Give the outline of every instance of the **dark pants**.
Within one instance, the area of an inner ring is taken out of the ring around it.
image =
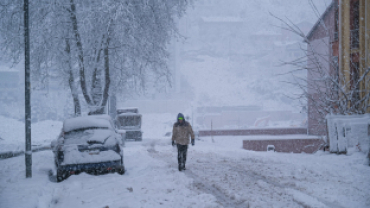
[[[186,158],[187,153],[188,145],[183,145],[177,144],[178,154],[178,159],[179,169],[183,169],[185,168]]]

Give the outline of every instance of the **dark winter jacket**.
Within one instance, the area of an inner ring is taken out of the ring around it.
[[[176,142],[178,144],[184,145],[188,145],[190,142],[190,138],[189,138],[190,136],[192,140],[193,139],[195,138],[194,135],[191,125],[184,119],[182,123],[181,124],[178,120],[173,126],[172,136],[172,140]],[[183,119],[184,118],[182,114],[179,114],[178,117],[179,119],[180,115]]]

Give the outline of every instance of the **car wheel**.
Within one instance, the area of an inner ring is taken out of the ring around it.
[[[125,168],[123,166],[117,169],[117,173],[121,175],[124,175],[125,171]]]
[[[61,175],[57,174],[57,175],[56,179],[57,177],[57,182],[60,182],[64,180],[64,179],[63,175]]]
[[[61,170],[57,170],[57,174],[56,179],[57,177],[57,182],[61,182],[62,181],[68,177],[66,172]]]

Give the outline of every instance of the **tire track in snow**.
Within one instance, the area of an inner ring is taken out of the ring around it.
[[[185,170],[184,172],[187,176],[192,178],[194,180],[193,185],[197,188],[205,193],[210,194],[216,197],[217,201],[224,207],[229,207],[242,208],[249,207],[249,204],[244,201],[240,202],[239,203],[226,195],[216,186],[213,184],[206,183],[204,180],[200,180],[198,175],[194,174],[193,172],[189,170]]]
[[[213,157],[206,154],[200,157],[205,158],[212,162],[203,163],[202,165],[204,169],[208,171],[211,170],[213,165],[218,166],[217,170],[224,170],[211,176],[216,177],[216,184],[213,184],[228,200],[233,202],[234,205],[225,207],[256,207],[267,207],[276,206],[270,201],[276,200],[276,197],[280,198],[277,201],[285,200],[287,205],[286,207],[301,207],[301,205],[295,201],[284,198],[281,194],[285,190],[277,185],[275,189],[271,189],[271,186],[261,184],[261,180],[268,184],[263,180],[263,176],[255,174],[250,175],[242,169],[236,165],[222,158],[222,160],[216,160],[217,156]],[[256,199],[254,201],[255,195],[263,195],[262,200]],[[199,178],[199,175],[194,174],[193,178]],[[240,198],[239,194],[247,194],[241,197]],[[225,188],[225,184],[231,186]],[[276,188],[283,189],[277,191]],[[225,179],[220,180],[222,176]],[[252,193],[254,192],[258,192],[258,194]],[[217,180],[217,174],[219,178]],[[266,198],[266,192],[268,195]],[[269,196],[272,199],[268,199]],[[198,168],[194,168],[195,170]],[[222,189],[223,191],[219,190]]]
[[[303,197],[294,197],[294,201],[302,206],[306,208],[317,207],[323,207],[340,208],[344,208],[344,207],[335,203],[331,202],[328,201],[319,197],[313,196],[310,194],[298,189],[293,185],[284,185],[271,180],[264,176],[257,174],[255,171],[251,170],[247,170],[247,169],[234,166],[233,168],[238,174],[243,175],[254,178],[257,182],[259,180],[272,185],[281,189],[284,189],[291,193],[292,196],[298,196],[296,195],[302,196],[303,194]],[[311,201],[316,201],[316,200],[320,203],[314,202],[312,206],[308,203],[303,200],[303,201],[299,198],[308,198],[313,200]],[[320,205],[321,203],[321,206],[317,206]],[[296,194],[293,193],[295,192]]]
[[[228,189],[221,186],[217,184],[217,181],[213,182],[207,179],[208,178],[207,174],[200,175],[195,172],[202,172],[202,168],[208,171],[213,168],[208,167],[207,165],[211,166],[215,164],[218,166],[218,169],[231,170],[238,173],[240,177],[244,180],[248,179],[249,184],[259,180],[264,181],[262,176],[255,174],[250,175],[244,172],[239,168],[230,164],[232,163],[225,163],[226,159],[222,157],[223,161],[215,159],[219,156],[211,156],[210,154],[206,154],[198,152],[192,152],[192,154],[202,155],[201,158],[206,158],[207,164],[204,163],[200,166],[193,166],[192,170],[186,169],[183,173],[194,180],[193,185],[196,189],[205,193],[210,194],[216,197],[218,203],[224,207],[228,207],[243,208],[250,207],[250,202],[245,199],[237,199],[233,193],[228,193]],[[150,156],[156,159],[164,161],[168,163],[173,167],[177,168],[177,163],[170,159],[176,156],[171,152],[159,152],[155,150],[155,143],[151,143],[147,150]],[[303,205],[297,201],[291,200],[295,205],[289,207],[300,207]],[[213,174],[213,176],[219,176],[221,175]],[[304,207],[311,208],[308,206],[302,206]],[[279,188],[281,186],[276,186]]]
[[[258,185],[263,189],[269,189],[271,197],[276,192],[281,195],[283,193],[293,198],[293,202],[296,206],[309,208],[314,207],[329,207],[342,208],[344,207],[338,204],[310,194],[296,187],[295,183],[291,184],[282,184],[272,178],[272,180],[248,167],[256,165],[255,163],[249,163],[243,160],[233,159],[211,153],[204,153],[196,151],[191,153],[196,155],[196,158],[205,158],[208,163],[202,164],[203,168],[206,166],[212,167],[215,163],[219,169],[230,170],[238,175],[238,177],[247,182],[242,182],[248,184],[248,182],[255,182],[262,181]],[[194,187],[203,192],[215,196],[220,204],[225,207],[249,207],[249,202],[246,200],[239,200],[224,191],[222,187],[204,178],[205,177],[196,173],[201,171],[199,166],[193,166],[194,171],[188,169],[184,172],[186,175],[194,180]],[[148,150],[150,156],[164,161],[177,168],[177,164],[170,159],[174,156],[172,152],[156,152],[155,147],[156,143],[152,143]],[[262,183],[266,183],[267,187],[263,187]],[[265,161],[260,164],[263,165]],[[203,177],[203,180],[199,179]]]
[[[227,162],[229,168],[236,172],[241,176],[252,178],[255,181],[262,181],[275,187],[285,190],[290,193],[293,197],[294,202],[306,208],[317,207],[343,208],[345,208],[344,207],[336,203],[328,201],[320,197],[314,196],[297,188],[295,185],[290,185],[292,184],[285,185],[278,182],[273,181],[251,169],[250,168],[246,169],[245,166],[239,165],[243,162],[241,161],[235,163],[231,162]],[[300,200],[303,198],[308,198],[315,202],[313,202],[312,205],[305,200]],[[225,159],[224,157],[222,162],[222,160],[216,161],[217,164],[225,163]],[[201,154],[203,153],[198,153]],[[206,156],[208,155],[203,155]]]
[[[199,190],[205,193],[213,195],[217,200],[217,201],[222,207],[229,208],[227,207],[234,208],[243,208],[248,207],[250,206],[245,204],[237,203],[233,200],[227,196],[221,191],[213,184],[206,183],[205,180],[200,180],[201,177],[200,177],[191,171],[187,169],[187,170],[183,171],[184,174],[193,179],[193,186]],[[155,150],[155,146],[151,145],[147,150],[150,156],[156,159],[159,159],[168,163],[172,166],[176,167],[178,165],[169,159],[173,156],[170,154],[166,154],[162,152],[161,153]],[[171,156],[171,157],[167,157],[167,156]]]

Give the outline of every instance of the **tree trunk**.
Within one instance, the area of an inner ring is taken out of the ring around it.
[[[103,53],[104,51],[104,76],[105,80],[103,93],[102,96],[102,101],[100,106],[93,112],[90,113],[93,114],[103,114],[104,112],[105,107],[106,107],[109,96],[110,82],[110,77],[109,58],[109,38],[107,38],[106,43],[104,46]]]
[[[65,51],[67,54],[67,58],[66,60],[69,73],[69,84],[71,92],[73,98],[74,108],[74,112],[76,116],[80,116],[81,114],[81,108],[78,96],[78,94],[76,86],[74,82],[74,78],[71,64],[70,59],[71,61],[70,44],[68,39],[65,39],[66,45]]]
[[[80,83],[82,92],[85,99],[88,105],[90,106],[92,105],[92,101],[89,94],[87,90],[85,75],[84,62],[84,56],[81,38],[78,30],[78,26],[76,14],[76,6],[74,2],[74,0],[70,0],[71,5],[70,18],[72,23],[73,31],[76,41],[78,57],[78,61],[80,78]]]
[[[102,89],[100,75],[101,77],[101,70],[98,69],[99,64],[101,55],[101,48],[99,47],[95,53],[96,59],[95,61],[95,65],[92,78],[91,95],[94,106],[98,106],[99,105],[101,101],[101,97]],[[103,36],[102,40],[102,44],[103,44],[104,38]]]
[[[78,95],[76,86],[75,86],[73,74],[71,69],[69,72],[70,72],[69,84],[71,91],[73,99],[75,115],[78,116],[82,115],[81,114],[81,108]]]
[[[104,107],[107,105],[107,101],[109,97],[110,81],[110,75],[109,58],[109,47],[108,49],[109,43],[109,39],[108,37],[106,46],[104,49],[104,69],[105,83],[104,87],[102,103],[102,107],[106,108]]]

